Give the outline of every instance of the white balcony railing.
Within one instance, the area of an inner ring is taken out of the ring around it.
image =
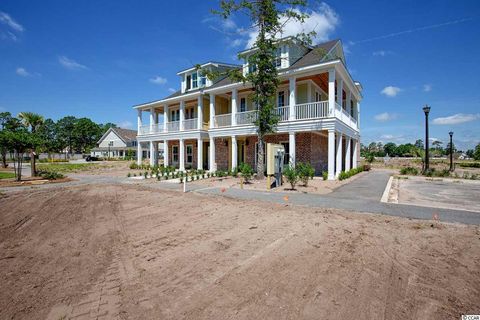
[[[214,121],[215,127],[219,128],[220,127],[226,127],[231,126],[231,115],[229,112],[228,114],[224,114],[215,116]]]
[[[329,112],[328,101],[322,101],[318,102],[314,102],[295,105],[295,111],[296,119],[305,119],[324,118],[329,116]]]
[[[238,112],[236,115],[236,121],[237,125],[241,125],[250,124],[254,123],[257,119],[258,115],[258,111],[256,110],[251,110],[253,111]]]
[[[180,121],[173,121],[171,122],[167,122],[167,131],[170,132],[175,132],[179,131],[180,127]]]
[[[141,135],[145,134],[149,134],[150,132],[150,125],[143,125],[139,127],[139,134]]]
[[[284,107],[279,107],[274,110],[275,116],[276,114],[279,118],[279,122],[288,121],[289,117],[289,107],[287,106],[282,106]]]
[[[184,120],[184,129],[185,131],[190,130],[196,130],[198,127],[198,120],[197,118],[193,118],[193,119]]]

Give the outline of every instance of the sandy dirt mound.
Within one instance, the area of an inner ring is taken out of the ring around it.
[[[96,185],[14,193],[0,197],[0,319],[336,319],[353,317],[360,319],[458,319],[460,314],[480,313],[480,232],[478,227],[416,221],[375,215],[248,202],[220,197],[153,190],[141,186],[125,185],[97,186]]]

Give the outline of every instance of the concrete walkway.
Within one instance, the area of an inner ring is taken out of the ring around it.
[[[393,172],[377,170],[379,171],[373,171],[337,189],[333,192],[327,195],[320,195],[300,193],[274,192],[266,192],[233,188],[225,189],[223,193],[219,188],[205,188],[191,191],[207,194],[213,194],[242,199],[266,201],[277,203],[286,204],[285,196],[288,196],[288,203],[294,205],[302,205],[311,207],[334,208],[369,213],[377,213],[408,218],[431,220],[434,214],[438,214],[440,221],[451,222],[457,222],[467,224],[480,225],[480,213],[468,211],[433,208],[400,204],[384,203],[380,202],[383,193],[389,178]]]

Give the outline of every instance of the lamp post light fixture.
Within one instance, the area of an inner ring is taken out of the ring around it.
[[[424,171],[427,171],[429,168],[429,135],[428,120],[428,116],[431,109],[432,108],[427,105],[426,104],[423,108],[423,110],[425,114],[425,164]]]
[[[450,140],[450,171],[452,172],[454,171],[453,164],[453,131],[451,131],[449,132]]]

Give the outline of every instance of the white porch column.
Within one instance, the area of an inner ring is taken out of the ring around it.
[[[351,138],[348,136],[346,136],[345,141],[346,145],[345,152],[345,171],[347,171],[351,169]]]
[[[215,152],[215,138],[211,137],[210,139],[209,150],[209,171],[211,172],[216,171]]]
[[[137,165],[141,165],[142,163],[143,154],[141,144],[141,142],[137,141]]]
[[[357,139],[352,139],[353,158],[352,161],[352,168],[354,168],[354,169],[358,167],[358,144]]]
[[[149,162],[150,166],[154,166],[155,162],[155,153],[154,142],[152,141],[149,142],[150,155]]]
[[[289,132],[289,165],[290,165],[294,167],[296,162],[296,155],[295,150],[296,152],[296,141],[295,132]]]
[[[197,142],[197,169],[199,170],[203,170],[203,141],[202,139],[198,139]]]
[[[155,111],[153,107],[151,107],[150,110],[150,114],[149,118],[150,122],[150,133],[153,133],[154,132],[155,122]]]
[[[342,108],[343,92],[343,80],[339,78],[338,80],[337,78],[337,102]]]
[[[231,104],[231,122],[232,126],[235,126],[236,124],[237,104],[237,100],[238,93],[237,89],[233,89],[232,91]]]
[[[168,140],[164,140],[164,167],[167,167],[169,164],[169,153]]]
[[[185,101],[181,101],[180,104],[180,111],[179,109],[180,117],[180,126],[179,130],[182,131],[184,130],[185,111]]]
[[[238,166],[237,161],[238,156],[237,153],[237,143],[236,136],[231,136],[231,146],[232,150],[231,151],[232,159],[231,164],[232,162],[232,170]]]
[[[184,139],[179,139],[179,154],[180,152],[179,160],[179,170],[181,171],[185,171],[185,148]]]
[[[343,139],[342,138],[342,134],[339,132],[337,132],[336,141],[337,146],[336,155],[336,166],[335,175],[337,178],[342,170],[342,155],[343,147],[342,143]]]
[[[295,110],[296,100],[296,77],[290,77],[289,80],[289,120],[295,120],[296,118]]]
[[[328,130],[328,180],[335,180],[335,131],[333,130]]]
[[[329,76],[328,91],[329,110],[329,114],[332,118],[334,116],[335,104],[335,69],[330,69],[328,72]]]
[[[143,134],[141,133],[142,121],[142,110],[138,109],[137,112],[137,135]]]
[[[168,131],[167,127],[168,119],[168,105],[164,105],[164,115],[163,119],[164,125],[164,132],[167,132]]]
[[[357,100],[356,105],[357,121],[357,127],[360,128],[360,104]]]
[[[203,97],[201,94],[197,99],[197,118],[198,122],[197,127],[199,130],[203,129]]]
[[[214,123],[215,117],[215,96],[214,94],[210,94],[210,99],[209,108],[210,113],[209,126],[210,128],[214,128],[215,127]],[[210,149],[212,149],[211,147]]]

